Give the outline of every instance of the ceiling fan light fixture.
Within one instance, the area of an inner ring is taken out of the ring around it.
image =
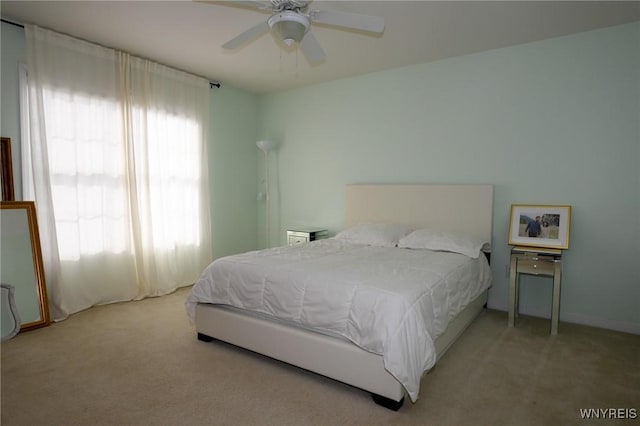
[[[291,11],[285,11],[272,15],[268,20],[268,24],[272,30],[287,46],[291,46],[295,42],[301,42],[309,28],[309,20],[307,16]]]

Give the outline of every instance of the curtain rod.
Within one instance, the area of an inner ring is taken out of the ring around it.
[[[5,23],[16,26],[22,28],[24,28],[24,25],[14,22],[8,20],[4,18],[1,18],[0,20]]]
[[[1,22],[21,28],[24,28],[24,25],[8,20],[4,18],[0,18]],[[221,83],[218,81],[209,81],[210,89],[213,89],[214,87],[219,88],[221,87]]]

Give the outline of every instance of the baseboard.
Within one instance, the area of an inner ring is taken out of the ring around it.
[[[602,328],[633,334],[640,335],[640,324],[632,322],[619,321],[600,318],[596,318],[585,315],[570,313],[560,315],[560,321]]]
[[[633,334],[640,335],[640,323],[614,320],[573,313],[565,313],[561,311],[560,314],[560,321],[565,322],[618,331]],[[520,312],[521,314],[540,318],[550,319],[550,313],[547,311],[542,311],[523,308]],[[508,312],[508,306],[496,305],[489,303],[489,308],[506,312]]]

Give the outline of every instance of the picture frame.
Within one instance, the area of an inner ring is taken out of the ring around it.
[[[0,140],[0,151],[1,155],[0,170],[0,178],[2,190],[2,201],[11,201],[15,200],[14,191],[11,149],[11,138],[1,137]]]
[[[567,205],[540,205],[512,204],[511,209],[509,235],[509,245],[561,249],[568,249],[569,247],[571,216],[571,206]]]

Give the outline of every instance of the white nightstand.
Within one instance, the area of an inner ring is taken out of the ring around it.
[[[547,249],[523,247],[513,247],[511,251],[509,303],[509,312],[508,323],[509,327],[515,327],[515,319],[518,315],[519,301],[519,282],[520,274],[525,274],[549,277],[553,277],[553,289],[551,323],[551,334],[554,335],[558,333],[558,326],[560,302],[561,272],[561,250],[555,249]]]
[[[312,228],[297,228],[295,229],[287,230],[287,245],[293,245],[305,243],[325,238],[328,236],[328,231],[324,229]]]

